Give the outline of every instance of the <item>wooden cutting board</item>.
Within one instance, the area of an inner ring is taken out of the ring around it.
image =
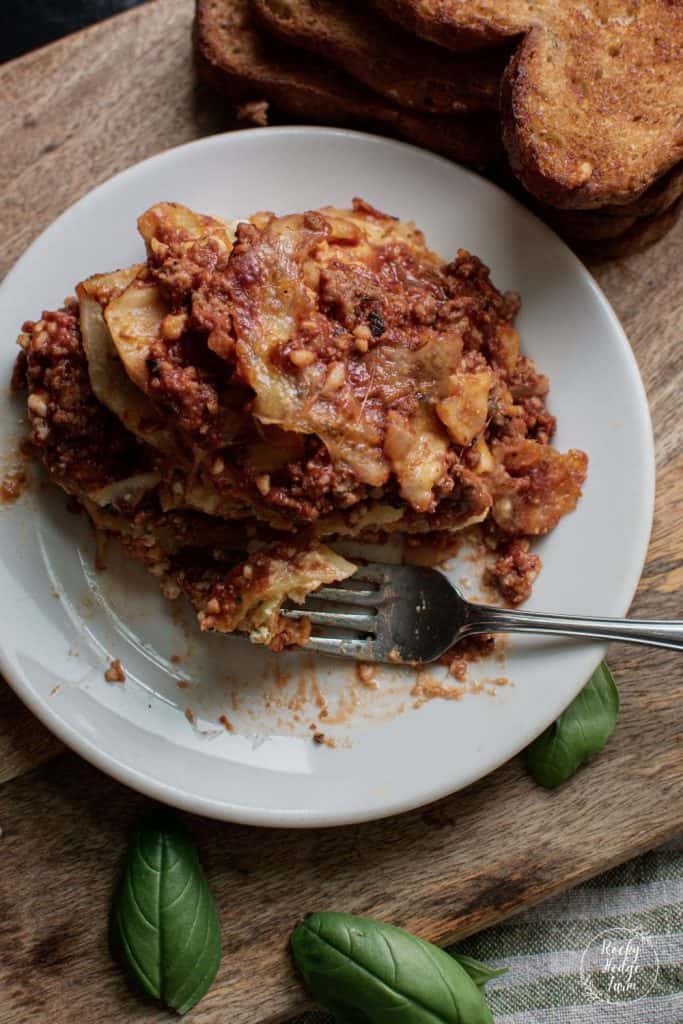
[[[285,1018],[306,1007],[306,999],[290,967],[285,948],[291,927],[307,910],[331,908],[379,916],[441,944],[475,931],[669,838],[683,828],[683,659],[675,654],[619,646],[609,655],[622,695],[623,708],[616,734],[603,754],[557,793],[545,793],[531,782],[517,759],[466,791],[425,809],[383,822],[333,830],[269,831],[191,819],[219,906],[224,938],[224,956],[216,986],[187,1019],[205,1024],[252,1024]],[[107,955],[105,922],[114,880],[129,829],[146,802],[59,747],[0,682],[0,1023],[9,1024],[50,1020],[136,1023],[169,1020],[165,1013],[131,993]],[[80,195],[128,165],[170,146],[231,126],[228,112],[193,81],[190,52],[191,0],[156,0],[0,68],[0,188],[3,194],[1,267],[7,269],[36,234]],[[595,269],[633,344],[649,395],[657,444],[658,473],[657,508],[649,558],[632,612],[644,616],[683,616],[683,413],[679,404],[683,374],[683,223],[648,253]]]

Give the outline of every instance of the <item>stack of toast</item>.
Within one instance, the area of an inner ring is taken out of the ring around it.
[[[197,0],[195,50],[199,72],[243,114],[262,124],[269,118],[354,126],[402,138],[481,169],[523,199],[579,251],[596,258],[618,256],[647,246],[672,227],[683,201],[683,6],[679,0]]]

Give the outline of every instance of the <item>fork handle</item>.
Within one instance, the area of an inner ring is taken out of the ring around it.
[[[460,637],[483,633],[526,633],[547,634],[636,643],[683,651],[683,621],[667,620],[625,620],[605,618],[591,618],[562,615],[546,615],[505,609],[483,605],[469,604],[467,618],[460,632]]]

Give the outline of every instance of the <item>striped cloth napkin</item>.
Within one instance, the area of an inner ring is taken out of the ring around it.
[[[465,939],[452,949],[484,961],[494,967],[508,966],[508,974],[493,979],[486,987],[487,1000],[497,1024],[683,1024],[683,840],[644,855],[537,906],[497,926]],[[327,1024],[332,1019],[317,1010],[301,1017],[295,1024]]]

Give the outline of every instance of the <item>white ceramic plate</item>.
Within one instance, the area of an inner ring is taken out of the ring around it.
[[[95,572],[93,536],[83,517],[72,516],[56,489],[33,485],[22,501],[0,509],[0,667],[20,697],[60,739],[112,776],[162,801],[218,818],[255,824],[307,826],[351,823],[414,808],[470,784],[514,755],[555,718],[579,690],[604,653],[601,644],[521,640],[510,644],[505,664],[477,665],[472,678],[484,681],[481,690],[454,701],[432,700],[417,710],[410,692],[416,674],[387,668],[376,691],[356,685],[351,665],[304,655],[278,657],[240,641],[200,634],[188,610],[162,600],[156,582],[110,547],[105,572]],[[81,277],[138,261],[143,253],[134,220],[150,203],[174,199],[204,212],[236,218],[264,208],[283,213],[330,204],[345,206],[356,195],[423,228],[431,246],[448,257],[464,246],[486,261],[498,288],[520,291],[522,346],[551,378],[551,409],[559,418],[556,446],[584,448],[590,455],[589,479],[579,508],[539,545],[544,565],[529,607],[550,611],[622,615],[627,611],[646,553],[653,506],[653,447],[645,394],[628,341],[602,293],[580,263],[553,233],[512,198],[474,174],[412,146],[347,131],[296,127],[252,130],[211,137],[156,156],[120,174],[79,201],[38,238],[8,276],[0,292],[1,380],[8,381],[16,350],[13,343],[22,321],[60,304]],[[21,402],[7,401],[0,411],[0,450],[10,454],[21,433]],[[106,683],[102,675],[111,658],[120,658],[128,678],[124,685]],[[311,725],[337,740],[334,749],[311,742]],[[454,567],[454,578],[477,577],[476,566]],[[237,730],[231,734],[218,720],[223,713]],[[511,681],[504,687],[486,681],[502,675]],[[328,702],[327,719],[320,717],[320,701]]]

